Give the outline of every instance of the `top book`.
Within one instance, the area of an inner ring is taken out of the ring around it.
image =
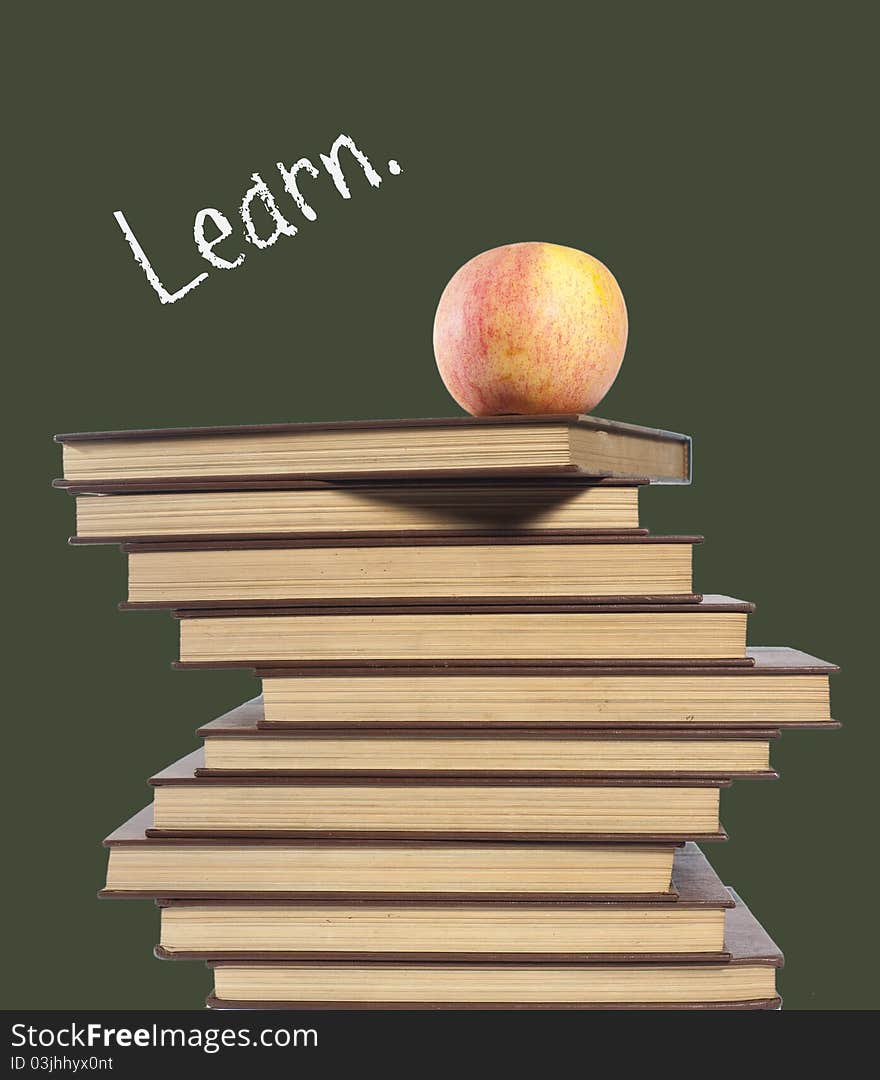
[[[585,416],[560,415],[272,424],[247,426],[161,429],[62,434],[54,437],[64,448],[64,479],[55,484],[75,492],[207,490],[245,481],[256,484],[299,479],[347,479],[574,476],[630,478],[665,483],[688,483],[691,470],[691,442],[685,435]]]

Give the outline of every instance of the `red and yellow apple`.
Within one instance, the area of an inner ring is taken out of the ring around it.
[[[594,408],[609,390],[621,365],[627,341],[628,324],[625,300],[614,276],[602,262],[582,251],[550,243],[531,242],[502,246],[475,256],[454,274],[440,298],[434,322],[433,339],[436,362],[445,385],[458,404],[473,415],[580,413]]]

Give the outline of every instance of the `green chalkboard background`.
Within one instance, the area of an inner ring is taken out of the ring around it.
[[[99,840],[149,799],[145,777],[194,747],[194,728],[256,691],[244,673],[172,673],[176,625],[164,614],[123,615],[124,561],[114,548],[69,549],[74,502],[49,486],[61,469],[55,431],[266,421],[456,415],[433,365],[430,332],[435,303],[450,274],[476,252],[509,241],[541,239],[584,248],[611,266],[626,295],[631,319],[627,359],[600,415],[692,433],[697,457],[694,486],[649,490],[642,507],[651,530],[706,534],[697,556],[697,587],[757,601],[750,641],[793,645],[843,665],[832,692],[840,733],[789,733],[774,750],[780,782],[742,782],[722,796],[730,842],[708,851],[720,874],[744,896],[788,955],[780,986],[790,1009],[877,1007],[875,972],[877,718],[872,580],[875,584],[876,258],[867,227],[867,37],[860,4],[840,4],[826,21],[799,4],[541,4],[518,16],[515,5],[312,6],[128,5],[31,5],[10,24],[12,86],[5,172],[14,189],[3,206],[6,272],[4,453],[6,569],[3,757],[6,1004],[24,1008],[197,1007],[210,985],[205,967],[152,959],[159,918],[150,904],[97,901],[106,859]],[[342,200],[327,180],[305,184],[319,217],[264,252],[230,238],[221,253],[248,252],[241,269],[219,271],[177,304],[162,306],[133,259],[112,214],[121,208],[169,289],[208,268],[192,247],[193,213],[210,205],[232,217],[256,170],[289,208],[274,164],[326,152],[340,131],[352,135],[385,177],[377,190],[350,169],[352,199]]]

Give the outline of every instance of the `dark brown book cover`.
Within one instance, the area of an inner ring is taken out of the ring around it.
[[[550,1003],[545,1005],[534,1003],[477,1003],[457,1002],[448,1004],[436,1002],[401,1003],[327,1002],[234,1001],[220,998],[211,992],[205,1000],[206,1007],[213,1011],[235,1010],[284,1011],[288,1010],[319,1011],[541,1011],[654,1011],[781,1011],[783,1002],[780,996],[749,1001],[660,1003],[573,1004]]]
[[[236,436],[254,434],[258,435],[324,431],[354,431],[358,430],[448,428],[562,424],[635,435],[654,440],[673,441],[688,444],[691,440],[688,436],[659,429],[603,419],[590,415],[573,413],[529,415],[510,414],[482,417],[465,416],[430,418],[285,422],[245,425],[228,425],[139,429],[129,429],[57,434],[53,439],[60,444],[91,441],[128,441],[133,440],[232,435]]]
[[[756,728],[731,730],[605,727],[586,732],[582,729],[566,730],[523,727],[504,733],[505,740],[559,740],[563,739],[644,741],[695,740],[772,740],[779,736],[779,729]],[[265,724],[262,697],[257,696],[198,728],[196,734],[203,739],[248,739],[264,737],[289,739],[293,742],[320,737],[320,730],[307,730],[302,728],[279,730]],[[561,776],[577,778],[623,776],[691,778],[705,774],[678,770],[668,770],[652,773],[643,768],[629,772],[620,770],[610,773],[599,770],[556,770],[550,771],[518,769],[513,772],[488,768],[480,770],[345,770],[345,775],[392,778],[402,775],[427,777],[448,776],[480,778],[522,775],[545,779]],[[487,761],[491,761],[491,735],[469,728],[453,731],[411,730],[402,724],[392,730],[361,732],[372,740],[470,740],[486,744]],[[340,770],[250,770],[246,771],[249,776],[276,775],[293,777],[342,775]],[[240,774],[240,770],[201,767],[196,770],[198,776],[228,776]],[[779,778],[774,769],[736,772],[736,778]],[[358,730],[348,729],[334,733],[333,738],[357,737]]]
[[[352,961],[395,962],[399,961],[579,963],[716,962],[730,960],[728,952],[657,953],[633,952],[609,953],[465,952],[419,952],[415,953],[362,951],[238,952],[175,951],[172,955],[160,945],[155,948],[156,956],[166,959],[198,959],[255,961],[276,960]],[[665,909],[733,909],[734,901],[701,851],[695,844],[689,844],[675,854],[672,882],[678,897],[674,904],[661,906]],[[621,910],[643,910],[649,906],[656,910],[657,905],[621,900],[615,897],[585,903],[553,902],[448,902],[455,908],[485,909],[487,905],[513,907],[539,917],[542,910],[606,910],[610,913]],[[260,899],[220,900],[210,902],[212,906],[301,908],[309,905],[265,897]],[[365,900],[356,902],[359,906],[403,909],[424,906],[426,901],[394,901]],[[158,897],[159,907],[206,906],[205,900]],[[331,899],[318,901],[318,906],[350,906],[352,902]]]
[[[439,604],[434,600],[421,600],[408,604],[396,600],[378,611],[371,611],[370,606],[352,605],[349,601],[332,603],[321,614],[354,615],[424,614],[466,614],[522,612],[527,613],[569,613],[581,611],[592,614],[621,613],[646,613],[697,614],[726,612],[750,614],[756,609],[753,603],[718,594],[700,595],[687,603],[632,597],[625,602],[605,599],[590,603],[545,600],[535,603],[522,603],[515,599],[503,605],[492,603],[483,604],[470,599],[451,599],[447,604]],[[276,601],[269,610],[254,611],[239,604],[235,607],[194,608],[186,604],[179,604],[172,610],[176,618],[200,618],[290,616],[314,613],[308,603]],[[718,660],[708,661],[717,664]]]
[[[500,1010],[618,1010],[623,1009],[656,1010],[738,1010],[757,1009],[774,1010],[780,1008],[781,1000],[777,995],[770,998],[742,1001],[687,1001],[675,1003],[632,1002],[628,1003],[573,1003],[569,1004],[525,1002],[426,1002],[290,1001],[233,1001],[221,999],[213,994],[208,997],[208,1005],[213,1008],[330,1010],[445,1010],[449,1009]],[[725,919],[724,958],[716,961],[718,965],[761,966],[782,967],[784,960],[781,951],[734,890],[727,889],[736,906],[727,911]],[[238,961],[208,960],[208,966],[241,966],[246,962]],[[694,962],[678,960],[679,966],[688,966]],[[405,969],[412,964],[400,964]],[[260,967],[270,962],[261,961]],[[543,964],[542,968],[556,966]],[[282,965],[286,961],[273,961]]]
[[[433,542],[466,543],[470,540],[498,540],[502,542],[561,543],[569,536],[575,539],[569,542],[586,542],[587,537],[608,541],[628,537],[642,537],[650,535],[647,528],[595,528],[591,529],[557,528],[551,529],[529,528],[503,529],[496,526],[491,529],[458,530],[441,528],[385,531],[371,530],[336,532],[305,532],[224,533],[215,541],[218,545],[228,548],[235,544],[250,548],[264,544],[271,546],[294,546],[291,541],[303,541],[302,546],[339,546],[335,541],[343,539],[359,546],[378,546],[379,542],[394,538],[404,538],[409,546],[424,546]],[[159,551],[179,549],[181,545],[204,543],[207,533],[197,534],[171,534],[118,536],[114,537],[69,536],[68,543],[72,546],[114,545],[127,548],[146,547]]]
[[[348,488],[386,484],[395,487],[403,483],[429,481],[432,485],[448,483],[465,484],[470,482],[508,484],[539,481],[548,485],[644,487],[654,482],[646,476],[594,476],[577,473],[575,467],[537,467],[526,471],[520,468],[500,468],[489,471],[477,469],[456,470],[454,474],[434,471],[407,471],[404,477],[401,473],[365,474],[354,476],[321,474],[323,478],[302,479],[294,477],[264,475],[186,478],[167,477],[80,481],[57,478],[52,481],[52,486],[71,495],[136,494],[168,494],[185,492],[298,490],[328,488]]]
[[[418,901],[423,903],[500,902],[587,902],[612,898],[621,902],[645,903],[676,902],[679,895],[673,885],[668,891],[660,893],[617,893],[463,892],[406,892],[401,890],[384,892],[280,892],[193,890],[174,891],[173,897],[216,900],[261,899],[322,902],[335,899],[342,902],[369,901]],[[237,847],[286,848],[292,845],[311,847],[386,850],[390,857],[402,849],[436,849],[446,847],[446,842],[418,840],[377,840],[301,839],[294,841],[278,837],[250,836],[246,840],[215,836],[153,836],[153,806],[147,805],[103,840],[104,847],[180,848],[193,847]],[[100,898],[154,899],[173,896],[170,890],[118,890],[103,888],[97,893]],[[510,844],[498,841],[462,841],[455,845],[477,850],[509,848]],[[690,843],[668,841],[654,846],[679,849],[696,848]],[[612,845],[597,843],[591,847],[601,848]],[[563,843],[552,845],[554,849],[569,846]]]
[[[188,785],[213,786],[363,787],[380,786],[385,790],[397,787],[535,787],[546,789],[550,799],[554,789],[576,786],[589,787],[663,787],[675,789],[700,787],[721,788],[730,786],[731,780],[723,778],[690,778],[686,779],[656,778],[556,778],[549,780],[521,777],[510,777],[465,779],[454,777],[401,777],[392,779],[356,777],[304,777],[295,779],[284,776],[207,776],[198,774],[203,767],[203,750],[199,748],[151,777],[147,782],[154,787]],[[705,841],[727,839],[724,828],[712,832],[687,835],[673,835],[665,833],[609,833],[537,831],[402,831],[396,830],[365,832],[357,830],[194,830],[154,827],[147,829],[148,836],[221,836],[229,838],[247,838],[259,834],[291,839],[325,838],[382,840],[389,839],[524,841],[554,841],[670,844],[688,840]]]
[[[675,544],[698,545],[705,539],[699,535],[661,535],[635,531],[555,530],[544,533],[534,530],[527,534],[494,533],[472,534],[464,532],[438,535],[419,533],[417,542],[413,533],[401,531],[390,534],[377,534],[366,537],[353,537],[348,534],[325,537],[305,537],[297,536],[263,540],[238,540],[229,537],[201,538],[194,540],[171,538],[155,544],[140,540],[123,543],[124,552],[154,552],[216,550],[383,547],[518,546],[587,545],[640,545]]]

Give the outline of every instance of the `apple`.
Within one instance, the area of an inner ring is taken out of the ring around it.
[[[474,416],[513,414],[566,414],[588,412],[602,400],[618,373],[626,348],[628,323],[624,298],[616,279],[604,264],[586,252],[550,243],[530,242],[501,246],[475,256],[455,273],[442,293],[434,320],[433,343],[437,365],[444,383],[457,403]]]

